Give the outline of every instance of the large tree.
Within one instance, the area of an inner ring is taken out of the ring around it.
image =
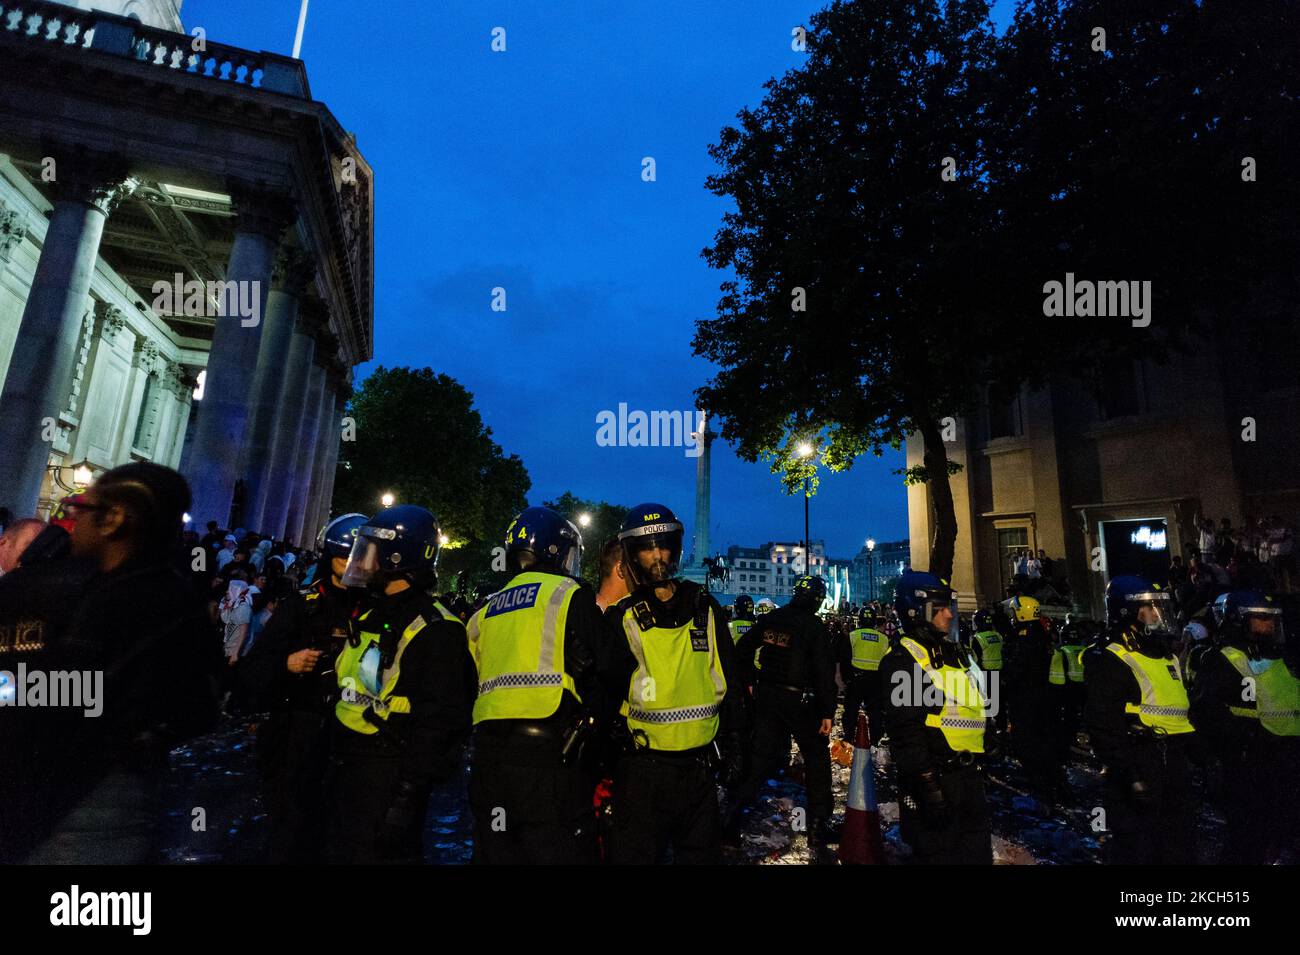
[[[448,541],[440,567],[445,577],[465,571],[475,580],[491,575],[493,554],[513,516],[525,507],[531,481],[520,457],[503,452],[473,404],[473,395],[454,379],[429,369],[387,368],[380,366],[363,381],[350,401],[348,413],[356,420],[356,440],[342,445],[335,495],[339,511],[376,512],[383,494],[392,493],[398,502],[427,506],[439,519]]]
[[[767,455],[792,491],[819,463],[794,455],[804,439],[817,445],[821,462],[838,471],[919,431],[926,457],[905,479],[928,482],[933,513],[930,570],[950,574],[956,528],[940,422],[1063,372],[1084,375],[1101,391],[1107,374],[1135,356],[1160,360],[1194,331],[1279,345],[1296,328],[1297,183],[1285,166],[1298,84],[1295,10],[1282,0],[1245,5],[1218,0],[1169,0],[1119,5],[1101,0],[1031,0],[1020,5],[1006,37],[995,41],[980,0],[914,0],[900,4],[837,2],[813,18],[807,64],[769,83],[761,107],[744,111],[710,151],[723,168],[708,187],[736,202],[704,257],[737,277],[724,284],[716,318],[698,324],[695,349],[722,367],[699,397],[724,419],[722,431],[748,460]],[[1065,280],[1066,272],[1088,281],[1150,282],[1149,324],[1136,326],[1129,316],[1052,317],[1045,313],[1046,282]],[[796,288],[806,295],[807,311],[792,310]],[[951,157],[956,176],[940,177],[942,158]]]
[[[987,89],[995,42],[985,0],[910,0],[897,4],[837,2],[811,18],[806,64],[768,82],[761,106],[738,113],[739,126],[725,128],[709,152],[722,168],[706,185],[735,203],[703,257],[714,267],[733,270],[736,279],[723,283],[716,318],[698,323],[694,348],[722,368],[699,393],[701,404],[723,417],[722,434],[747,461],[768,456],[790,491],[815,478],[818,462],[841,471],[866,451],[879,455],[917,430],[925,442],[924,466],[907,477],[929,482],[935,517],[929,569],[950,575],[956,529],[942,419],[971,411],[977,399],[970,360],[1007,332],[1007,319],[980,293],[991,215],[984,162]],[[817,446],[817,458],[800,459],[796,449],[806,439]]]

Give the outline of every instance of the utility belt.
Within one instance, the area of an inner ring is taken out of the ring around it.
[[[757,684],[757,688],[777,690],[792,694],[797,694],[801,696],[800,703],[811,703],[815,698],[815,691],[808,687],[800,687],[788,684],[765,681],[760,679]]]
[[[985,755],[966,750],[958,752],[950,752],[937,758],[938,765],[946,771],[956,769],[968,769],[977,770],[982,768]]]
[[[687,750],[676,751],[658,750],[647,748],[635,748],[626,754],[635,758],[668,763],[676,765],[684,765],[697,762],[706,767],[711,767],[717,756],[716,744],[712,742],[703,746]]]
[[[505,749],[512,748],[557,751],[561,763],[568,765],[580,760],[584,748],[594,733],[594,723],[586,717],[577,717],[568,721],[491,720],[480,723],[475,731],[477,738],[491,746],[498,745]]]

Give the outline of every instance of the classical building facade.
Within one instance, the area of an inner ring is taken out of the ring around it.
[[[1235,527],[1275,515],[1296,525],[1300,509],[1300,342],[1296,323],[1254,339],[1229,326],[1164,363],[1118,361],[1095,382],[1060,375],[1038,390],[1024,390],[1008,403],[986,404],[978,416],[957,421],[955,440],[946,445],[949,457],[964,467],[951,481],[958,526],[953,577],[963,611],[1001,599],[1012,574],[1012,555],[1022,549],[1043,550],[1069,584],[1070,602],[1082,611],[1101,616],[1105,584],[1115,575],[1138,572],[1164,581],[1172,555],[1186,556],[1196,544],[1196,517],[1228,518]],[[908,488],[913,567],[927,569],[932,522],[928,485]],[[922,464],[924,444],[917,434],[907,444],[907,466]]]
[[[17,514],[44,513],[76,484],[74,476],[141,459],[180,468],[192,484],[194,526],[213,520],[302,543],[328,518],[343,412],[354,366],[371,356],[373,334],[372,171],[350,136],[323,103],[313,100],[301,60],[234,48],[182,32],[179,0],[93,0],[70,3],[0,1],[0,449],[0,502]]]

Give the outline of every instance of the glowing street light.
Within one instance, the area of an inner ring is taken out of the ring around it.
[[[866,545],[868,552],[868,556],[867,560],[869,575],[869,600],[872,601],[876,600],[874,589],[874,558],[873,554],[876,544],[874,539],[869,537],[866,541]]]
[[[386,508],[394,506],[395,501],[395,496],[390,492],[385,492],[381,498],[381,505]]]
[[[804,547],[804,566],[805,574],[811,573],[811,565],[809,547],[809,511],[810,489],[809,479],[805,477],[805,524]],[[815,452],[811,442],[803,441],[796,447],[796,457],[805,460],[811,458]]]
[[[90,485],[93,480],[93,475],[89,467],[85,464],[81,464],[74,469],[73,480],[75,485],[80,488],[84,488]]]
[[[444,534],[439,534],[439,540],[440,546],[444,547],[448,545],[450,540],[448,536]]]
[[[591,514],[584,512],[578,515],[577,520],[580,526],[585,527],[589,526],[591,522]]]

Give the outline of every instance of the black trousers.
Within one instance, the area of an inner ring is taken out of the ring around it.
[[[328,804],[329,832],[327,843],[327,861],[333,864],[420,864],[423,860],[423,816],[397,838],[385,830],[385,816],[392,805],[400,784],[402,767],[397,754],[384,748],[372,737],[349,738],[360,735],[335,724],[332,730],[333,755],[330,762],[326,787]]]
[[[275,712],[259,729],[257,741],[257,759],[263,775],[263,797],[270,821],[268,861],[273,864],[313,864],[323,860],[326,823],[325,812],[325,781],[328,765],[330,716],[320,712],[290,710]]]
[[[1140,865],[1145,864],[1187,865],[1196,863],[1195,838],[1195,819],[1189,766],[1181,744],[1168,744],[1162,756],[1157,743],[1134,742],[1128,763],[1139,768],[1134,772],[1107,771],[1103,799],[1108,835],[1105,845],[1106,864]],[[1130,787],[1134,778],[1141,778],[1148,788],[1149,795],[1143,799],[1135,798]]]
[[[865,707],[868,717],[869,731],[873,742],[878,742],[884,731],[880,675],[878,671],[865,671],[850,667],[849,680],[845,688],[842,727],[844,737],[849,743],[853,743],[856,737],[857,715],[859,709]]]
[[[719,864],[721,860],[721,827],[716,784],[705,753],[701,749],[689,755],[660,755],[648,750],[620,758],[615,770],[613,796],[613,823],[608,860],[617,865],[647,865],[670,861],[676,864]]]
[[[469,802],[474,815],[474,863],[479,864],[534,865],[538,864],[585,865],[597,863],[596,822],[593,809],[594,779],[576,765],[566,766],[561,763],[559,742],[521,740],[516,743],[492,741],[480,734],[476,737],[469,788]]]
[[[1011,738],[1014,752],[1021,761],[1035,796],[1049,802],[1059,797],[1068,752],[1061,751],[1064,687],[1045,685],[1017,693],[1015,708],[1013,712]]]
[[[913,849],[912,863],[920,865],[992,865],[991,826],[984,780],[978,767],[953,765],[942,770],[940,782],[947,807],[947,817],[941,821],[926,818],[914,799],[906,795],[900,796],[900,829],[902,837]]]
[[[789,756],[789,741],[792,736],[804,760],[809,823],[828,821],[833,811],[828,737],[819,734],[821,721],[811,704],[803,702],[800,692],[759,684],[755,690],[755,728],[752,742],[750,770],[735,792],[733,800],[736,811],[746,806],[755,799],[765,780],[787,765]]]

